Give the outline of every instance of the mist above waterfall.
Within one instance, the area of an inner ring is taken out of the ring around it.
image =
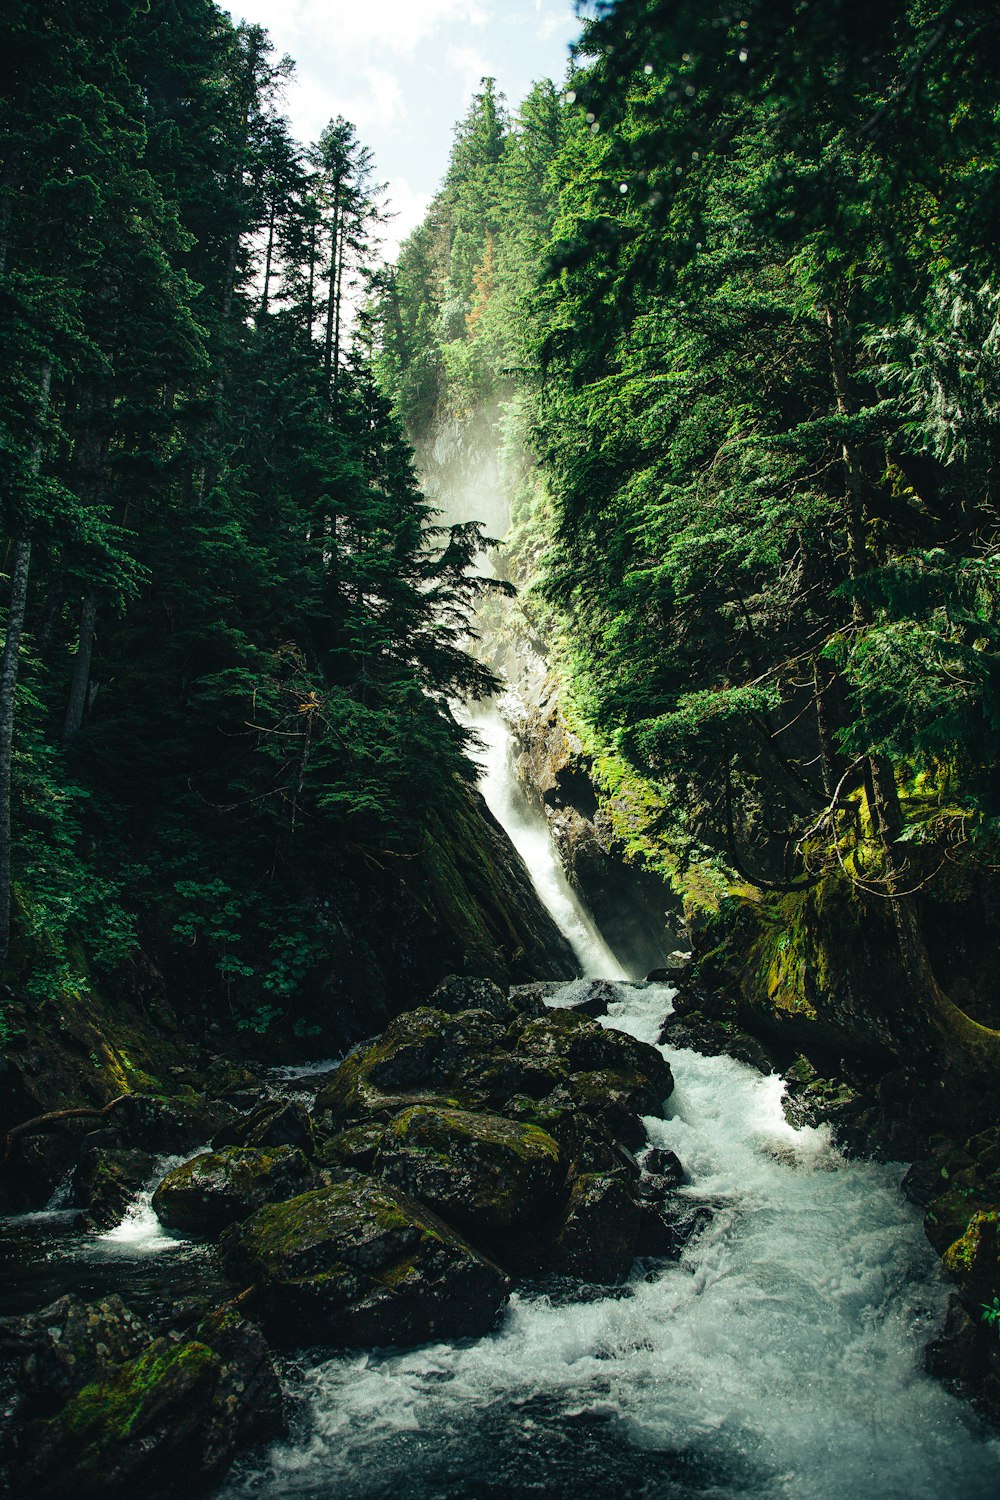
[[[488,806],[516,848],[539,897],[572,948],[584,975],[616,979],[639,976],[641,962],[630,969],[614,951],[601,931],[583,895],[567,873],[538,788],[522,784],[513,725],[528,724],[551,688],[550,669],[517,599],[488,594],[477,613],[475,650],[503,680],[504,692],[496,701],[467,705],[457,710],[460,719],[475,731],[480,748],[473,754],[481,768],[480,787]],[[438,510],[441,525],[479,521],[492,539],[501,543],[511,529],[512,493],[528,460],[514,438],[504,443],[504,414],[495,403],[485,403],[468,416],[442,419],[417,449],[423,488]],[[484,555],[478,565],[492,572],[504,571],[503,552]]]

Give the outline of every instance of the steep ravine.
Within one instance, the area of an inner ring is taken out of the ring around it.
[[[595,789],[588,757],[563,715],[558,677],[525,603],[546,541],[537,521],[526,515],[525,476],[534,466],[510,428],[510,411],[493,399],[462,415],[441,415],[414,444],[422,486],[444,523],[480,522],[500,547],[480,559],[481,568],[515,584],[520,596],[488,595],[477,613],[472,650],[498,675],[503,688],[494,705],[477,705],[471,713],[485,734],[487,759],[498,755],[497,738],[503,738],[519,790],[511,793],[543,815],[561,871],[560,882],[568,882],[574,899],[590,910],[621,971],[637,978],[662,967],[680,942],[683,922],[679,901],[661,880],[627,860],[622,844]],[[481,784],[489,802],[494,779],[489,776]]]

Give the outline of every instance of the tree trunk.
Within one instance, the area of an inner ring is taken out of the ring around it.
[[[313,329],[315,318],[315,278],[316,256],[316,227],[314,223],[310,229],[309,254],[309,268],[306,311],[306,330],[307,340],[311,341],[313,334]]]
[[[830,798],[839,779],[839,763],[833,740],[827,694],[833,680],[833,674],[818,661],[814,661],[814,691],[817,732],[822,780],[825,793]]]
[[[24,622],[32,542],[26,535],[16,541],[6,635],[0,668],[0,968],[5,964],[9,945],[11,905],[11,775],[15,696],[21,636]]]
[[[275,230],[277,189],[271,196],[268,229],[268,236],[265,259],[264,277],[260,313],[260,319],[265,318],[268,312],[269,296]]]
[[[346,256],[344,248],[345,242],[345,234],[341,232],[341,249],[338,259],[337,277],[334,307],[334,335],[332,373],[332,383],[334,396],[337,389],[340,359],[342,287]]]
[[[324,344],[324,375],[328,386],[331,380],[332,368],[337,282],[340,246],[339,202],[335,200],[334,214],[331,227],[331,239]]]
[[[10,930],[12,861],[11,856],[11,779],[15,700],[21,638],[24,626],[32,544],[29,534],[25,532],[18,537],[15,545],[5,641],[0,662],[0,970],[5,965],[9,946]],[[48,404],[52,373],[51,362],[43,367],[40,385],[40,415],[44,415]],[[29,462],[29,475],[34,478],[39,472],[44,451],[44,440],[39,437],[33,446]]]
[[[96,603],[92,594],[88,594],[83,603],[77,649],[71,682],[63,733],[63,745],[67,746],[81,728],[88,701],[90,671],[96,624]]]

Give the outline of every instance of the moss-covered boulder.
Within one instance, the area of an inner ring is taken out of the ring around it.
[[[465,976],[451,975],[441,982],[433,992],[428,1001],[428,1006],[451,1015],[466,1010],[482,1010],[508,1025],[519,1013],[520,1007],[514,1004],[492,980]]]
[[[11,1372],[20,1416],[48,1416],[58,1410],[70,1396],[87,1384],[108,1378],[120,1364],[139,1353],[151,1340],[149,1327],[115,1293],[87,1304],[74,1295],[66,1295],[37,1312],[0,1320],[0,1362],[14,1367]]]
[[[516,1022],[507,1033],[508,1046],[521,1058],[533,1058],[563,1067],[567,1073],[620,1071],[636,1075],[644,1080],[649,1096],[657,1111],[672,1091],[673,1081],[668,1064],[657,1049],[622,1032],[606,1028],[591,1019],[572,1010],[549,1010],[545,1016]]]
[[[226,1238],[226,1268],[233,1277],[255,1285],[255,1303],[272,1338],[286,1346],[326,1343],[343,1347],[400,1344],[484,1334],[492,1328],[510,1286],[502,1269],[479,1253],[431,1212],[392,1187],[355,1173],[345,1173],[341,1181],[262,1209]]]
[[[375,1044],[352,1054],[335,1070],[327,1088],[316,1098],[317,1115],[349,1120],[381,1113],[387,1117],[409,1104],[452,1095],[483,1059],[503,1050],[504,1026],[487,1012],[472,1010],[450,1015],[427,1007],[398,1016]],[[455,1102],[468,1102],[463,1087],[463,1097]]]
[[[965,1294],[996,1321],[1000,1321],[1000,1207],[973,1212],[962,1233],[945,1251],[942,1257],[944,1267]]]
[[[316,1155],[317,1165],[328,1168],[350,1168],[367,1173],[373,1172],[377,1155],[387,1128],[385,1122],[378,1120],[371,1120],[349,1127],[321,1140]]]
[[[284,1428],[280,1388],[266,1346],[258,1330],[231,1311],[223,1310],[201,1323],[190,1338],[178,1342],[161,1337],[106,1378],[84,1386],[55,1417],[28,1423],[14,1471],[15,1492],[40,1500],[126,1500],[164,1500],[200,1494],[220,1480],[239,1448],[277,1436]]]
[[[313,1130],[311,1118],[303,1105],[296,1100],[270,1101],[260,1106],[248,1115],[222,1128],[212,1139],[213,1151],[230,1146],[239,1146],[263,1149],[281,1146],[293,1146],[311,1155],[313,1147]]]
[[[382,1178],[426,1204],[452,1223],[488,1243],[493,1232],[504,1232],[547,1216],[557,1206],[566,1170],[560,1150],[554,1139],[536,1126],[493,1115],[432,1106],[415,1106],[401,1113],[387,1128],[375,1165]]]
[[[214,1238],[229,1225],[242,1220],[267,1203],[285,1199],[301,1192],[313,1179],[313,1170],[303,1153],[293,1147],[281,1146],[267,1150],[233,1147],[201,1154],[165,1175],[152,1197],[152,1207],[163,1225],[176,1232],[201,1238]]]
[[[88,1228],[109,1229],[121,1221],[130,1202],[155,1178],[157,1158],[146,1151],[108,1149],[98,1146],[85,1146],[73,1175],[72,1186],[72,1202],[85,1209],[84,1225]]]
[[[573,1184],[564,1217],[554,1244],[553,1265],[556,1270],[594,1283],[609,1284],[619,1282],[627,1276],[637,1252],[641,1216],[639,1207],[623,1175],[596,1173],[580,1174]]]
[[[317,1101],[317,1115],[347,1122],[377,1115],[386,1120],[409,1105],[450,1100],[459,1108],[508,1114],[508,1101],[523,1098],[541,1101],[568,1087],[574,1075],[602,1074],[621,1097],[629,1096],[634,1120],[624,1128],[631,1139],[642,1140],[634,1121],[642,1114],[658,1113],[673,1084],[669,1067],[656,1049],[571,1011],[550,1011],[542,1016],[521,1016],[506,1028],[484,1010],[468,1010],[452,1015],[426,1008],[399,1016],[375,1044],[354,1054],[342,1063]],[[573,1101],[586,1114],[592,1105],[597,1129],[618,1128],[605,1123],[592,1082],[584,1078]]]

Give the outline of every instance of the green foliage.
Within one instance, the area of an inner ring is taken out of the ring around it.
[[[15,918],[11,973],[37,996],[83,985],[89,968],[119,978],[139,945],[198,1002],[222,996],[252,1029],[305,1026],[299,1000],[345,950],[335,897],[354,899],[384,862],[414,858],[430,811],[449,807],[473,774],[448,703],[493,681],[462,649],[481,582],[469,567],[481,544],[477,528],[439,528],[418,489],[402,431],[349,327],[348,304],[368,282],[382,210],[370,155],[346,120],[334,120],[305,152],[290,136],[279,96],[292,64],[275,58],[262,28],[234,24],[209,0],[70,9],[47,3],[15,6],[0,110],[5,140],[20,142],[0,166],[0,273],[5,310],[0,347],[9,376],[0,404],[0,464],[8,554],[27,537],[33,546],[12,744]],[[470,162],[502,149],[503,109],[488,91],[494,122],[481,142],[469,134]]]
[[[996,7],[822,7],[751,0],[737,9],[688,0],[622,0],[595,8],[565,94],[541,83],[510,121],[495,114],[487,87],[464,120],[443,192],[405,249],[380,313],[379,373],[411,432],[498,399],[511,448],[536,457],[508,460],[516,502],[507,569],[531,589],[523,603],[553,651],[578,728],[607,775],[607,807],[636,853],[672,879],[716,891],[720,868],[764,889],[811,882],[828,866],[880,882],[897,844],[918,885],[937,856],[988,864],[1000,816],[995,744],[998,724],[997,311],[995,100],[984,60],[1000,43]],[[886,808],[871,807],[876,771]]]

